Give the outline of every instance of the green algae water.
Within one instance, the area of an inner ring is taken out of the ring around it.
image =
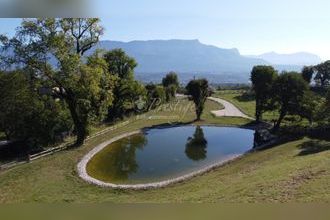
[[[254,137],[254,130],[228,127],[192,126],[180,126],[182,127],[158,128],[148,129],[143,132],[117,141],[109,145],[94,156],[87,164],[87,171],[89,175],[101,181],[119,184],[134,184],[158,182],[182,176],[226,160],[231,157],[243,154],[253,147]]]

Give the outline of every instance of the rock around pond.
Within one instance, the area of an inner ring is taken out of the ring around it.
[[[108,145],[92,157],[87,164],[86,169],[89,176],[103,182],[117,184],[140,184],[160,182],[181,177],[238,156],[248,151],[253,147],[254,139],[254,131],[247,129],[228,127],[190,126],[180,126],[182,127],[160,128],[147,129],[140,133],[123,138]]]

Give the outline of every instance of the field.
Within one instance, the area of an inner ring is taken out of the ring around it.
[[[86,183],[77,176],[76,166],[79,160],[89,151],[98,144],[110,138],[128,131],[132,131],[140,128],[164,123],[179,122],[186,123],[193,122],[195,117],[193,107],[183,114],[185,108],[192,104],[186,100],[181,100],[176,109],[166,107],[152,111],[135,121],[135,117],[127,118],[132,122],[127,125],[88,141],[82,147],[61,152],[24,165],[19,166],[9,170],[0,171],[0,203],[35,202],[72,202],[76,203],[95,202],[112,202],[121,203],[144,202],[217,202],[221,201],[232,202],[259,202],[312,201],[330,201],[330,154],[328,142],[322,142],[305,138],[283,144],[268,150],[252,153],[215,170],[186,182],[161,189],[144,191],[130,191],[106,189],[91,185]],[[208,101],[204,111],[202,124],[211,124],[242,125],[250,122],[249,120],[237,118],[214,118],[209,111],[220,108],[218,104]],[[246,113],[252,105],[245,103],[239,103],[241,108],[246,108]],[[162,116],[176,116],[171,119]]]

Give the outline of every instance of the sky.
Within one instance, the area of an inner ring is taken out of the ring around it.
[[[136,1],[120,0],[94,0],[90,7],[93,15],[101,18],[102,24],[106,30],[102,40],[109,40],[127,41],[138,40],[169,39],[197,39],[206,44],[213,45],[223,48],[237,48],[243,55],[254,55],[274,51],[280,53],[289,53],[305,51],[317,54],[324,60],[330,60],[330,0],[315,0],[311,1],[303,0],[208,0],[140,0]],[[15,27],[19,25],[21,19],[0,19],[0,32],[4,33],[13,34]]]

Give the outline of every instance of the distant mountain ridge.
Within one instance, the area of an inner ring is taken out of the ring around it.
[[[239,53],[238,49],[224,49],[213,46],[203,44],[196,40],[152,40],[150,41],[135,41],[124,43],[126,42],[112,41],[101,41],[95,48],[111,50],[109,49],[122,48],[128,54],[136,59],[139,65],[136,69],[136,72],[154,73],[161,73],[171,71],[175,71],[183,73],[192,73],[223,74],[245,74],[250,71],[254,65],[263,64],[269,64],[265,61],[258,58],[251,58],[243,56]]]
[[[129,42],[113,41],[101,41],[95,46],[87,52],[87,56],[91,54],[97,49],[112,50],[112,49],[121,48],[129,55],[137,59],[138,65],[135,71],[138,79],[145,82],[151,82],[149,81],[159,82],[164,75],[170,71],[174,71],[178,73],[182,82],[186,82],[195,77],[205,77],[214,83],[223,83],[227,82],[234,83],[245,83],[249,81],[251,69],[256,65],[273,65],[278,71],[300,71],[304,65],[312,65],[320,63],[321,59],[316,55],[304,52],[292,54],[278,54],[274,52],[264,54],[256,56],[249,56],[241,55],[238,49],[225,49],[214,46],[204,44],[197,40],[152,40],[148,41],[133,41]],[[53,66],[58,66],[56,61],[52,56],[50,61]],[[11,55],[12,51],[8,51],[8,55]]]
[[[314,54],[305,52],[300,52],[289,54],[281,54],[274,52],[268,52],[270,53],[265,53],[260,55],[254,56],[247,56],[249,57],[262,59],[272,64],[277,65],[315,65],[321,63],[322,61],[320,57]]]

